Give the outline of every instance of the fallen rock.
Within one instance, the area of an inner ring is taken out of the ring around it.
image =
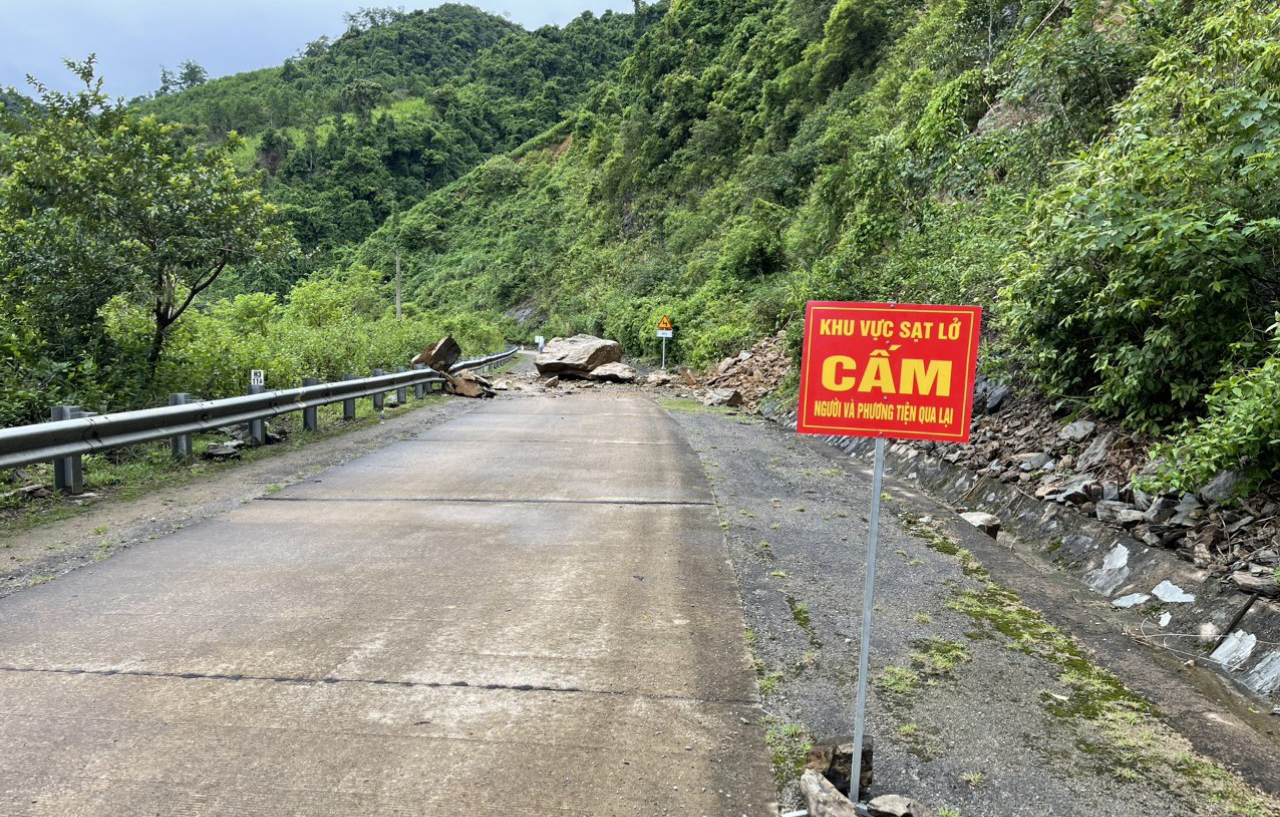
[[[674,378],[670,373],[663,371],[653,371],[643,380],[646,385],[658,387],[667,386],[674,382]]]
[[[1122,524],[1120,521],[1122,513],[1129,524],[1135,525],[1145,520],[1144,514],[1134,509],[1127,503],[1121,501],[1104,499],[1096,503],[1095,514],[1099,521],[1110,524]]]
[[[680,367],[680,373],[684,380],[686,386],[692,388],[696,387],[698,385],[698,381],[692,372],[688,367]]]
[[[557,376],[553,376],[544,381],[542,385],[546,388],[554,388],[558,386],[560,382],[560,378]]]
[[[1076,465],[1080,470],[1085,471],[1093,470],[1104,463],[1111,448],[1115,441],[1117,436],[1115,432],[1107,431],[1093,439],[1083,453],[1079,455]]]
[[[620,362],[622,358],[622,349],[618,342],[584,334],[580,334],[569,338],[554,338],[545,346],[544,351],[535,358],[535,366],[540,374],[566,374],[580,376],[586,376],[595,369],[606,364]]]
[[[845,736],[817,742],[809,751],[806,758],[806,768],[819,772],[843,794],[849,795],[852,769],[853,737]],[[865,736],[861,752],[860,777],[860,788],[864,789],[873,783],[874,744],[871,736]]]
[[[1199,490],[1199,496],[1208,503],[1221,503],[1232,497],[1235,493],[1239,477],[1235,471],[1223,471],[1216,476],[1208,483]]]
[[[994,538],[999,532],[1001,525],[1001,520],[997,517],[989,513],[977,511],[960,513],[961,518],[984,533]]]
[[[1059,432],[1059,438],[1070,442],[1081,443],[1090,436],[1096,430],[1096,423],[1086,420],[1077,420],[1062,428]]]
[[[495,394],[488,380],[468,369],[455,373],[445,373],[446,381],[445,389],[447,393],[470,398],[492,398]]]
[[[858,817],[858,813],[851,801],[837,790],[823,775],[812,769],[807,769],[803,772],[800,782],[800,788],[806,802],[809,817]]]
[[[440,371],[446,371],[461,358],[461,349],[458,343],[450,336],[446,336],[433,346],[425,350],[412,360],[411,365],[425,364],[430,368]]]
[[[225,443],[212,445],[207,448],[201,453],[201,458],[214,461],[222,461],[240,458],[240,445],[239,441]]]
[[[1093,474],[1081,474],[1073,478],[1056,490],[1046,494],[1045,498],[1062,504],[1069,503],[1080,505],[1090,501],[1093,497],[1095,490],[1100,497],[1101,487]]]
[[[494,382],[492,388],[496,391],[504,391],[512,389],[512,384],[507,378]]]
[[[896,794],[890,794],[877,797],[868,803],[868,813],[873,817],[935,817],[935,813],[919,802]]]
[[[1247,571],[1233,573],[1228,579],[1241,590],[1248,593],[1255,593],[1267,598],[1275,598],[1280,597],[1280,586],[1272,574],[1254,575]]]
[[[710,407],[733,407],[740,406],[743,401],[742,394],[735,389],[712,389],[706,393],[702,400],[702,405]]]
[[[618,362],[601,365],[592,370],[589,375],[592,380],[607,382],[630,383],[636,381],[637,373],[632,366]]]

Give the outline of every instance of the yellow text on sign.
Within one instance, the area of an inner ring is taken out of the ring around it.
[[[860,380],[857,374],[857,361],[846,355],[833,355],[823,360],[821,380],[823,387],[834,392],[845,392],[855,390],[860,393],[878,391],[884,394],[915,394],[947,397],[951,395],[953,361],[904,358],[895,381],[887,351],[874,351],[871,356],[865,373]]]

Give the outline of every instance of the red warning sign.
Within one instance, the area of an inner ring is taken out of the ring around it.
[[[843,302],[810,302],[807,307],[802,358],[797,432],[813,434],[968,442],[981,317],[981,307]]]

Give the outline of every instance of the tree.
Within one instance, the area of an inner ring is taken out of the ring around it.
[[[40,100],[24,122],[0,112],[0,127],[12,137],[0,144],[0,287],[35,306],[47,337],[56,337],[67,328],[89,326],[105,300],[118,292],[147,305],[153,316],[154,332],[148,360],[153,370],[162,353],[166,332],[229,265],[279,258],[288,248],[285,230],[273,224],[274,212],[249,180],[238,176],[229,155],[241,144],[237,136],[206,150],[180,145],[175,127],[133,113],[104,95],[92,55],[86,62],[66,62],[85,87],[74,93],[57,92],[33,81]],[[69,356],[82,351],[71,346]]]
[[[190,89],[205,83],[208,78],[208,71],[192,59],[181,62],[176,73],[162,65],[160,85],[156,92],[156,96],[165,96],[171,93]]]

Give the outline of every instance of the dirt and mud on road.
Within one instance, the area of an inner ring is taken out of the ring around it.
[[[1062,814],[1099,814],[1126,817],[1280,814],[1280,803],[1247,780],[1274,792],[1277,780],[1275,735],[1262,734],[1238,717],[1243,701],[1211,700],[1130,641],[1081,611],[1068,586],[1023,575],[996,551],[1000,546],[930,501],[887,482],[883,504],[868,726],[876,742],[874,795],[892,792],[917,798],[942,814],[970,817],[1038,817]],[[801,807],[796,786],[805,741],[851,734],[870,480],[860,463],[753,416],[705,408],[693,401],[663,400],[701,456],[713,487],[741,588],[783,808]],[[1168,719],[1197,739],[1197,744],[1243,767],[1243,777],[1197,751]],[[1120,666],[1136,674],[1134,687],[1161,693],[1154,702],[1124,684],[1103,667]],[[1091,622],[1096,630],[1078,642],[1050,622]],[[1024,579],[1037,587],[1033,610],[1006,583]]]

